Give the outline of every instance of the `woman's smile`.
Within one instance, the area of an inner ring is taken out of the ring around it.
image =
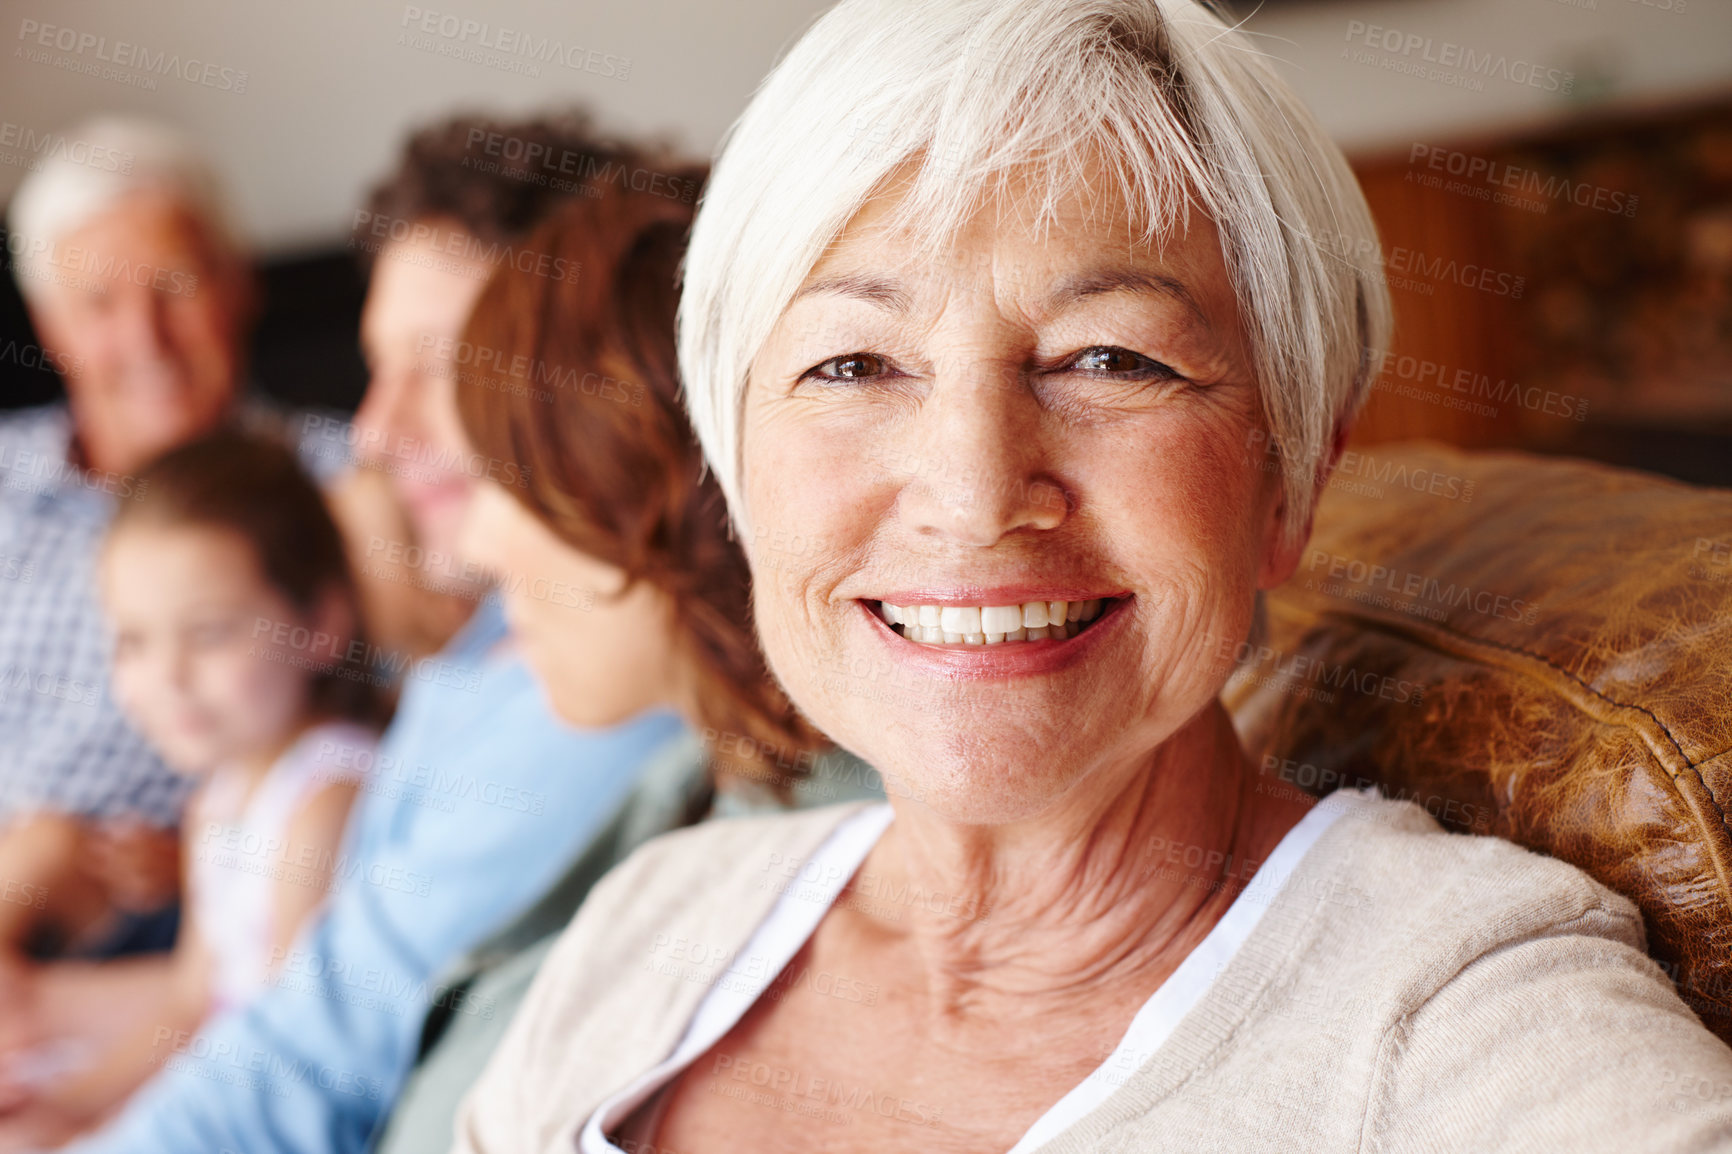
[[[878,600],[858,600],[854,604],[890,660],[924,675],[948,679],[993,679],[1054,673],[1089,660],[1126,627],[1134,597],[1123,594],[1078,599],[1031,599],[1021,604],[987,605],[929,601],[904,605]],[[988,626],[1008,626],[1013,610],[1021,623],[1013,629],[986,631]],[[1035,619],[1054,620],[1054,609],[1063,624],[1027,625]],[[936,617],[940,624],[931,626],[918,623]],[[897,615],[893,623],[886,614],[887,607]],[[965,629],[946,629],[947,624]]]
[[[1042,598],[991,605],[938,603],[898,604],[885,599],[878,602],[879,616],[908,641],[928,645],[961,645],[975,646],[1071,639],[1092,625],[1118,598],[1096,596],[1084,598]]]

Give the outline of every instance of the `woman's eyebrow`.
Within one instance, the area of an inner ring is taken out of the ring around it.
[[[858,274],[843,274],[814,280],[805,284],[794,294],[793,302],[808,296],[825,293],[853,297],[892,311],[906,312],[911,304],[907,292],[890,280]]]
[[[1207,317],[1185,285],[1172,277],[1129,269],[1113,269],[1077,275],[1063,280],[1042,304],[1043,315],[1054,316],[1090,297],[1120,292],[1158,295],[1170,298],[1185,306],[1203,327],[1210,327]]]
[[[1065,278],[1042,302],[1042,315],[1054,316],[1090,297],[1122,292],[1163,296],[1176,301],[1189,310],[1200,325],[1209,329],[1208,318],[1183,283],[1169,276],[1122,268],[1097,271]],[[910,294],[894,280],[862,274],[839,274],[809,281],[798,290],[790,303],[812,295],[831,294],[858,299],[893,312],[907,312],[912,304]]]

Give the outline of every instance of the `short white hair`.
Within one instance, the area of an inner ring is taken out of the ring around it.
[[[1030,175],[1037,228],[1050,221],[1058,200],[1079,186],[1090,164],[1104,164],[1145,243],[1160,243],[1194,203],[1215,222],[1244,320],[1270,435],[1278,449],[1291,535],[1304,527],[1334,432],[1363,402],[1387,344],[1392,314],[1373,217],[1342,154],[1248,36],[1198,0],[844,0],[815,23],[767,77],[725,140],[704,195],[686,259],[679,319],[679,357],[692,421],[738,526],[749,522],[740,491],[742,406],[751,364],[803,280],[855,212],[896,174],[911,169],[897,218],[941,262],[943,245],[1012,174]]]
[[[147,119],[108,115],[85,120],[64,133],[65,147],[57,148],[19,183],[7,212],[8,244],[18,285],[25,298],[38,301],[52,283],[51,249],[67,236],[109,210],[127,196],[146,191],[165,192],[197,219],[226,254],[238,256],[241,251],[213,166],[187,136],[169,125]]]

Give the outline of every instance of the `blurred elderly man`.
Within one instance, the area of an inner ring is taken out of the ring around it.
[[[68,401],[0,417],[0,552],[28,563],[29,580],[11,582],[0,602],[0,872],[40,900],[0,903],[0,947],[63,945],[99,953],[167,943],[173,918],[136,914],[169,904],[176,878],[173,828],[185,789],[120,717],[107,687],[104,629],[91,590],[91,565],[114,504],[132,492],[131,473],[160,453],[214,428],[234,409],[255,297],[249,267],[229,229],[212,171],[180,135],[157,124],[109,118],[89,122],[72,133],[124,161],[109,168],[58,156],[24,179],[10,205],[8,247],[36,332],[64,366]]]

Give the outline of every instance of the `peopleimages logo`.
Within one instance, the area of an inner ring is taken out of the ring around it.
[[[502,264],[521,273],[576,283],[581,273],[581,263],[518,244],[484,241],[461,229],[446,228],[427,220],[416,220],[356,210],[351,225],[350,247],[377,254],[389,243],[405,246],[395,257],[437,254],[454,256],[460,264],[437,266],[447,271],[459,272],[463,264],[486,266],[475,279],[485,279]],[[417,253],[417,247],[425,247],[429,253]]]
[[[37,371],[52,371],[65,375],[83,370],[83,358],[66,356],[44,346],[9,339],[0,348],[0,363],[11,363],[25,369]]]
[[[1439,622],[1447,619],[1448,610],[1466,607],[1480,614],[1526,624],[1533,624],[1540,609],[1538,603],[1455,582],[1446,582],[1431,576],[1372,563],[1313,548],[1307,566],[1306,588],[1320,588],[1326,594],[1418,614]]]
[[[26,667],[13,662],[0,668],[0,704],[8,701],[13,693],[33,694],[42,697],[50,697],[76,704],[95,706],[100,700],[100,686],[71,678],[63,674]]]
[[[193,84],[239,94],[246,91],[249,72],[161,50],[152,51],[145,46],[122,40],[109,41],[108,37],[24,18],[20,23],[17,40],[24,42],[13,55],[39,63],[62,64],[36,49],[51,49],[90,61],[159,76],[173,76]]]
[[[556,153],[549,144],[475,126],[469,131],[465,150],[480,151],[486,156],[522,165],[535,171],[513,176],[541,183],[554,176],[572,177],[573,181],[551,184],[569,191],[593,187],[598,197],[602,185],[611,184],[689,204],[695,200],[698,182],[640,167],[631,169],[616,160],[599,157],[593,152],[563,148]],[[466,155],[462,165],[484,172],[500,171],[497,161],[481,161]]]
[[[1503,54],[1357,20],[1349,20],[1341,58],[1474,90],[1482,90],[1486,79],[1495,79],[1567,95],[1573,90],[1574,72],[1547,67]],[[1376,52],[1356,52],[1355,43]]]
[[[197,295],[198,275],[187,270],[131,261],[124,257],[78,245],[62,244],[59,240],[14,231],[5,237],[5,249],[12,256],[15,275],[51,282],[86,292],[104,292],[105,283],[125,282],[166,294],[189,297]]]
[[[1409,169],[1422,164],[1432,171],[1462,178],[1470,184],[1481,183],[1494,189],[1556,201],[1561,200],[1582,207],[1628,217],[1635,216],[1639,198],[1632,194],[1508,164],[1498,160],[1416,142],[1410,148]]]
[[[1519,300],[1525,289],[1525,276],[1398,245],[1383,252],[1372,239],[1325,233],[1317,236],[1317,243],[1324,251],[1347,260],[1363,263],[1375,260],[1380,264],[1391,287],[1410,289],[1431,296],[1437,283],[1449,284]]]
[[[148,480],[140,481],[130,475],[82,469],[74,462],[66,461],[64,453],[37,451],[0,445],[0,488],[39,493],[55,492],[76,486],[91,492],[100,492],[123,499],[143,496],[149,485]]]
[[[1457,393],[1503,405],[1512,403],[1530,411],[1582,422],[1587,419],[1589,399],[1500,378],[1494,379],[1488,374],[1414,357],[1385,352],[1382,356],[1373,388],[1390,388],[1391,379],[1410,381],[1431,390]],[[1480,415],[1497,416],[1498,409],[1491,405],[1462,405],[1472,411],[1482,411]],[[1420,396],[1423,400],[1425,394],[1396,387],[1389,390],[1405,396]]]
[[[407,4],[399,24],[410,36],[417,33],[446,42],[443,46],[433,42],[399,41],[417,48],[493,66],[507,65],[508,70],[539,76],[538,63],[554,63],[574,71],[583,71],[609,79],[628,80],[632,61],[625,57],[613,55],[521,30]]]
[[[46,160],[57,159],[103,171],[131,174],[135,160],[134,154],[82,139],[74,139],[58,132],[39,132],[33,128],[8,121],[0,121],[0,148],[13,151],[18,160],[4,159],[0,163],[18,164],[34,169]]]

